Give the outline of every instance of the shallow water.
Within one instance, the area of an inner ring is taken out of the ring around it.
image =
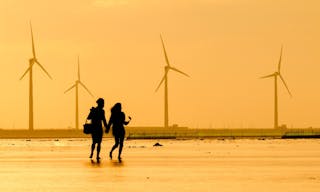
[[[108,152],[113,143],[111,139],[104,139],[101,154],[102,160],[101,164],[91,163],[88,157],[90,145],[90,139],[62,139],[56,140],[42,139],[23,140],[0,140],[0,191],[83,191],[87,190],[98,191],[185,191],[298,191],[320,191],[320,140],[203,140],[131,140],[125,141],[122,164],[107,158]],[[163,147],[152,147],[155,142],[163,143]],[[116,150],[113,157],[117,156]]]

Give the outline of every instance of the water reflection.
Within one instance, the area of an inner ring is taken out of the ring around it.
[[[158,141],[164,146],[157,148],[153,147],[155,140],[127,140],[124,149],[126,154],[122,163],[108,158],[108,149],[113,144],[113,140],[104,140],[102,150],[102,160],[100,164],[91,161],[87,156],[89,140],[81,140],[59,139],[60,144],[56,145],[54,140],[41,140],[32,139],[31,141],[19,140],[0,140],[0,191],[64,191],[68,192],[95,189],[95,191],[128,191],[139,192],[148,190],[153,192],[172,191],[218,191],[222,192],[241,191],[253,192],[260,191],[271,191],[275,192],[286,191],[312,191],[317,192],[320,186],[320,140],[248,140],[244,139],[238,140],[164,140]],[[129,146],[147,146],[142,148]]]

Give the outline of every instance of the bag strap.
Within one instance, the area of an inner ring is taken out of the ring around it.
[[[92,116],[93,112],[94,109],[95,111],[95,109],[93,106],[90,110],[89,114],[86,119],[85,122],[85,124],[91,124],[92,123],[92,117],[89,116]],[[89,120],[91,120],[91,123],[88,123]],[[90,117],[91,119],[89,119]]]

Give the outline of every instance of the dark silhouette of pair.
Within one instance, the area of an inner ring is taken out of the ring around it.
[[[131,118],[129,115],[129,121],[125,121],[125,115],[122,111],[121,103],[116,103],[111,109],[111,114],[108,125],[105,117],[104,104],[104,99],[100,98],[96,101],[98,107],[92,107],[89,114],[87,118],[91,120],[92,128],[92,141],[90,157],[92,159],[96,143],[97,145],[97,154],[96,158],[98,163],[100,162],[100,155],[101,145],[103,134],[102,122],[106,129],[105,132],[108,133],[112,125],[112,131],[115,141],[115,143],[112,148],[108,156],[112,159],[112,152],[119,146],[118,160],[121,162],[121,156],[123,145],[125,134],[125,130],[124,125],[126,125],[130,122]]]

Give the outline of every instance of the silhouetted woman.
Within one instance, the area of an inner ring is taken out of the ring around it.
[[[103,110],[104,106],[104,99],[100,98],[95,102],[97,103],[97,107],[94,108],[94,107],[91,108],[90,113],[87,119],[91,119],[92,127],[92,141],[90,158],[92,158],[96,143],[97,145],[97,155],[96,157],[98,163],[100,160],[99,154],[100,154],[101,145],[103,133],[102,122],[107,129],[107,124],[105,116],[105,111]]]
[[[117,103],[112,107],[111,111],[111,115],[110,117],[107,131],[109,131],[111,124],[112,126],[112,132],[115,139],[115,143],[111,150],[109,154],[109,156],[112,160],[112,153],[119,145],[119,149],[118,158],[119,162],[121,162],[121,153],[122,151],[125,134],[124,124],[125,125],[126,125],[130,122],[131,118],[129,115],[129,121],[125,121],[125,114],[122,112],[121,103]]]

